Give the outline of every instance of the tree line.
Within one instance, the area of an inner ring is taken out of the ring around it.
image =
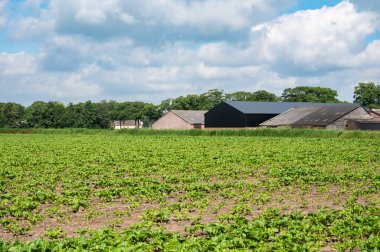
[[[337,91],[330,88],[320,87],[301,86],[293,88],[286,88],[280,97],[263,89],[255,92],[248,92],[242,91],[231,93],[224,93],[223,90],[213,89],[201,94],[192,94],[164,100],[158,105],[138,101],[134,102],[120,102],[104,100],[96,103],[89,101],[75,104],[71,103],[67,105],[56,101],[45,102],[41,101],[37,101],[26,107],[14,102],[4,103],[0,103],[0,128],[111,128],[111,121],[132,120],[142,120],[147,127],[169,110],[208,110],[224,101],[261,101],[304,102],[339,103]],[[360,83],[355,87],[354,96],[354,102],[370,108],[380,108],[380,85],[371,82],[367,83]]]

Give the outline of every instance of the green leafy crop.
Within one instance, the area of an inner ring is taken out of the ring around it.
[[[12,135],[0,134],[0,251],[226,251],[230,250],[257,251],[318,251],[322,249],[344,251],[376,251],[380,246],[380,139],[331,138],[236,135],[231,134],[219,135],[144,134],[57,134]]]

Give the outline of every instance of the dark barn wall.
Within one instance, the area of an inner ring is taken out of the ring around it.
[[[211,110],[205,114],[205,126],[206,128],[210,128],[241,127],[245,127],[246,123],[246,121],[245,114],[237,110],[229,105],[225,103],[222,103]]]
[[[246,115],[247,119],[247,122],[246,127],[258,127],[259,125],[260,124],[278,115],[279,114],[248,114]]]
[[[359,125],[358,125],[360,130],[374,130],[379,131],[380,129],[380,123],[368,123],[362,122],[364,123],[359,123]]]

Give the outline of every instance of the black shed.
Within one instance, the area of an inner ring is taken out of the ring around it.
[[[260,102],[238,101],[227,101],[223,102],[207,112],[205,115],[205,128],[231,128],[254,127],[258,127],[262,123],[292,108],[310,106],[327,106],[338,105],[335,103],[318,103],[296,102]]]

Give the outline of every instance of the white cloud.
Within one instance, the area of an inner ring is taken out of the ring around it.
[[[66,98],[68,97],[73,98],[77,98],[98,97],[101,93],[101,87],[97,84],[89,82],[83,79],[86,78],[80,74],[74,74],[70,75],[58,85],[51,85],[50,83],[41,87],[41,91],[48,94],[46,95],[54,96],[58,98]]]
[[[33,56],[27,53],[22,52],[20,53],[12,54],[4,53],[0,53],[0,71],[1,75],[6,76],[13,76],[26,75],[33,74],[36,70],[36,64],[35,60]]]
[[[287,14],[278,17],[278,13],[287,9],[296,1],[264,0],[177,0],[115,0],[94,2],[87,0],[52,0],[46,8],[40,8],[44,0],[28,0],[22,3],[23,8],[33,10],[34,15],[20,16],[8,21],[9,36],[18,41],[38,40],[41,46],[36,54],[22,53],[0,54],[0,101],[12,96],[14,101],[59,100],[63,102],[106,99],[125,100],[143,100],[157,103],[168,97],[204,92],[215,87],[230,92],[241,90],[250,91],[265,89],[280,95],[284,88],[300,85],[320,85],[335,88],[347,101],[351,96],[353,85],[362,80],[380,81],[379,63],[380,41],[376,40],[367,45],[364,39],[376,31],[379,18],[373,11],[366,11],[347,1],[342,2],[336,6]]]
[[[370,43],[366,49],[355,58],[355,62],[354,64],[358,67],[373,68],[380,67],[380,60],[379,62],[380,54],[380,40],[375,40],[374,42]]]
[[[10,32],[9,31],[10,36],[13,40],[32,39],[42,40],[50,36],[53,30],[54,25],[54,21],[39,18],[31,17],[23,17],[9,22]]]
[[[180,0],[176,1],[168,0],[127,0],[123,1],[117,0],[101,1],[96,4],[89,0],[52,0],[50,5],[53,16],[56,20],[56,32],[67,34],[79,34],[95,38],[108,38],[122,35],[130,37],[141,43],[150,44],[169,40],[173,41],[182,40],[196,40],[200,38],[219,39],[235,39],[224,34],[233,34],[237,36],[246,35],[250,26],[269,19],[294,4],[296,0],[289,0],[285,1],[275,0],[266,1],[262,0],[227,0],[223,1],[213,0]]]
[[[7,22],[7,19],[5,11],[7,6],[9,2],[9,0],[4,0],[0,1],[0,27],[5,26]]]
[[[355,58],[358,54],[366,49],[365,38],[376,31],[376,16],[369,12],[357,12],[352,4],[347,2],[343,2],[333,7],[323,7],[322,9],[302,11],[282,16],[270,22],[251,27],[251,42],[240,45],[235,43],[220,42],[204,44],[199,51],[199,57],[210,64],[224,66],[222,65],[236,66],[261,64],[268,66],[284,74],[297,75],[318,73],[356,66]]]
[[[271,23],[255,26],[252,28],[253,36],[258,36],[258,39],[254,40],[252,46],[258,45],[265,60],[274,64],[276,70],[295,74],[304,72],[308,73],[333,70],[339,68],[345,68],[353,65],[353,56],[359,52],[365,49],[365,38],[369,35],[375,32],[375,17],[371,13],[365,12],[357,12],[352,4],[347,2],[343,2],[334,7],[324,7],[318,10],[299,11],[293,14],[284,16]]]

